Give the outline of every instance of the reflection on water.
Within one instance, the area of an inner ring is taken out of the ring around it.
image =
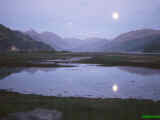
[[[0,68],[0,80],[14,73],[20,72],[22,69],[23,68]]]
[[[0,80],[4,79],[4,78],[13,74],[18,73],[23,71],[30,72],[28,73],[33,74],[37,72],[38,71],[42,71],[47,72],[56,70],[56,68],[51,68],[53,69],[49,68],[20,68],[16,67],[18,68],[14,68],[10,67],[12,68],[0,68]]]
[[[160,86],[159,88],[160,82],[160,77],[159,70],[148,69],[144,68],[126,67],[106,67],[91,65],[81,64],[77,64],[77,67],[61,68],[8,68],[8,72],[6,68],[0,69],[1,78],[0,85],[0,89],[8,89],[19,92],[24,93],[30,93],[46,95],[63,96],[89,97],[114,98],[112,97],[127,98],[147,98],[156,100],[160,98]]]
[[[126,67],[119,67],[119,69],[132,73],[138,74],[141,75],[149,75],[147,76],[151,75],[155,75],[158,74],[156,75],[160,74],[160,69],[153,69],[149,68],[137,67],[128,67],[124,66]]]

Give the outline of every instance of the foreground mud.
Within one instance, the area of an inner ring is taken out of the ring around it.
[[[28,112],[19,112],[10,114],[6,117],[2,118],[2,120],[60,120],[62,119],[62,115],[61,112],[59,112],[55,110],[39,109],[35,109],[35,110]]]
[[[160,102],[158,101],[147,100],[125,99],[111,98],[113,99],[104,99],[96,98],[98,99],[80,98],[73,98],[69,97],[67,98],[59,97],[47,96],[31,95],[27,95],[16,93],[4,91],[0,91],[0,120],[21,120],[19,119],[26,120],[51,120],[49,119],[56,120],[109,120],[136,120],[141,119],[142,115],[159,115],[160,113]]]

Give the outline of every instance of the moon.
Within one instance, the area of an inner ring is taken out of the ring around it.
[[[114,20],[118,20],[119,18],[119,13],[118,12],[114,12],[112,13],[112,17]]]
[[[117,92],[118,90],[118,85],[114,84],[112,87],[113,92]]]

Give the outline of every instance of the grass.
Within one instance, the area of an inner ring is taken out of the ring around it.
[[[92,58],[88,59],[81,60],[79,61],[75,61],[81,63],[95,64],[99,64],[103,66],[129,66],[146,67],[158,69],[160,68],[160,56],[158,55],[150,55],[140,54],[142,55],[136,54],[124,54],[116,53],[112,54],[114,53],[109,54],[105,53],[101,55],[93,56]]]
[[[160,67],[160,55],[156,54],[137,54],[117,53],[82,53],[62,52],[50,52],[45,51],[41,52],[12,52],[0,53],[0,66],[15,67],[66,67],[64,66],[63,66],[51,63],[44,63],[48,60],[54,60],[59,59],[64,60],[68,60],[67,64],[68,63],[78,63],[95,64],[99,64],[105,66],[134,66],[147,67],[159,69]],[[69,61],[70,58],[74,58],[72,57],[89,57],[91,58],[73,61]],[[64,61],[60,62],[63,63]]]
[[[74,67],[70,65],[61,65],[53,62],[51,63],[47,63],[46,60],[63,59],[64,59],[67,57],[64,55],[68,53],[64,52],[62,53],[56,52],[46,52],[42,51],[44,52],[12,52],[0,53],[0,66],[3,67]]]
[[[69,97],[67,98],[50,96],[30,95],[26,95],[13,92],[9,92],[2,90],[0,92],[0,116],[2,117],[8,115],[9,113],[27,111],[34,110],[32,109],[38,108],[55,109],[62,112],[64,120],[109,120],[116,120],[114,119],[123,120],[136,120],[140,119],[142,115],[159,115],[160,113],[160,102],[156,102],[149,100],[124,99],[102,99],[96,98],[98,99],[80,98],[73,98]]]

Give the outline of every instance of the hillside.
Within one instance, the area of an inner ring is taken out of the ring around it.
[[[40,50],[54,50],[53,48],[48,45],[44,44],[46,43],[36,41],[32,39],[32,38],[27,35],[23,34],[23,33],[18,31],[14,31],[2,25],[0,25],[0,51],[15,50],[31,50],[35,51]]]
[[[141,30],[137,30],[128,32],[120,35],[114,39],[113,40],[109,40],[104,38],[99,38],[95,37],[84,39],[85,40],[74,38],[63,38],[58,35],[54,33],[48,32],[38,33],[33,30],[26,32],[27,35],[38,41],[40,41],[52,46],[53,47],[57,50],[63,50],[75,52],[105,52],[103,51],[110,52],[134,52],[138,51],[145,52],[145,51],[150,52],[159,52],[160,50],[160,31],[158,30],[147,29],[143,29]]]
[[[106,51],[156,51],[160,50],[160,31],[158,30],[146,29],[142,29],[144,30],[140,30],[132,31],[127,33],[121,34],[121,35],[117,37],[109,43],[108,47],[106,47]]]
[[[64,50],[67,51],[75,51],[80,47],[78,46],[84,45],[84,41],[80,39],[74,38],[63,38],[55,33],[49,32],[45,32],[39,33],[34,30],[30,30],[24,33],[28,35],[29,35],[29,36],[37,41],[40,41],[52,46],[54,48],[58,51]]]
[[[104,51],[106,47],[107,45],[108,47],[109,40],[104,38],[92,37],[93,38],[88,38],[82,41],[85,41],[81,44],[83,45],[80,45],[78,48],[74,49],[80,52],[104,52]]]
[[[107,39],[99,38],[94,37],[85,39],[84,40],[76,38],[63,38],[56,34],[51,32],[45,32],[39,33],[34,30],[30,30],[24,33],[28,35],[32,38],[38,41],[40,41],[52,46],[54,48],[57,50],[61,50],[77,52],[89,52],[104,51],[105,46],[107,45],[108,41]]]
[[[62,38],[56,34],[51,32],[47,32],[39,33],[33,30],[30,30],[24,33],[27,35],[28,35],[33,39],[37,41],[38,41],[42,42],[51,46],[57,50],[62,50],[66,47],[67,43],[62,39],[64,38]]]

